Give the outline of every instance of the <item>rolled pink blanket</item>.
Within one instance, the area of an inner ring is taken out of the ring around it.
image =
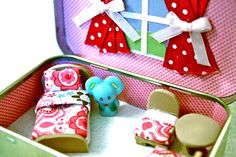
[[[85,68],[77,65],[71,64],[63,64],[54,66],[46,70],[42,78],[43,82],[44,90],[45,91],[42,96],[38,102],[35,110],[36,114],[36,119],[32,134],[32,139],[62,152],[88,152],[88,144],[90,139],[89,134],[89,123],[90,103],[90,99],[86,91],[82,89],[83,85],[83,81],[81,74],[86,74],[83,78],[89,76],[89,71]]]

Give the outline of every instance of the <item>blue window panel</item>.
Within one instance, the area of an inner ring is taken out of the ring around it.
[[[148,12],[148,14],[153,16],[164,17],[167,15],[168,11],[166,6],[164,0],[148,0],[149,1]],[[126,9],[125,11],[129,12],[133,12],[141,14],[142,7],[142,0],[125,0]],[[148,31],[150,32],[154,32],[158,31],[167,27],[167,25],[155,23],[149,22],[148,25]],[[141,22],[140,20],[130,19],[126,18],[127,21],[133,26],[135,30],[140,31],[141,29]],[[143,0],[143,1],[147,1],[147,0]]]
[[[139,20],[126,18],[127,22],[136,30],[141,30],[141,21]]]
[[[150,22],[148,24],[148,31],[151,32],[156,32],[165,28],[169,26],[162,24],[161,24]]]
[[[168,9],[167,8],[164,0],[149,0],[148,13],[149,15],[161,17],[165,17],[167,15],[168,11]]]
[[[158,9],[157,8],[158,4],[157,1],[159,0],[148,0],[149,4],[148,9],[148,15],[157,16],[158,14]]]
[[[149,0],[149,7],[148,14],[153,16],[164,17],[167,15],[168,11],[164,0]],[[163,29],[169,26],[162,24],[161,24],[150,22],[148,24],[148,31],[151,32],[155,32]]]
[[[130,12],[137,13],[141,13],[142,7],[142,0],[126,0],[124,1],[125,5],[125,11]]]
[[[166,16],[168,13],[169,12],[167,8],[164,0],[158,0],[158,5],[157,9],[158,7],[158,12],[157,16],[160,17],[166,17]]]

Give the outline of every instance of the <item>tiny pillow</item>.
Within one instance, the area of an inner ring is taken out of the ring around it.
[[[44,72],[43,79],[42,77],[44,84],[44,92],[53,92],[69,90],[75,90],[82,89],[82,84],[80,72],[79,68],[75,67],[63,68],[56,68],[56,66],[53,66]]]

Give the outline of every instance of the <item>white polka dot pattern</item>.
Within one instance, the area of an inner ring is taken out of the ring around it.
[[[95,23],[95,27],[99,27],[99,24],[97,23]]]
[[[185,67],[182,69],[186,72],[189,70],[187,69],[189,68]]]
[[[173,44],[172,47],[173,49],[177,49],[177,45],[175,44]]]
[[[95,38],[92,34],[90,37],[91,40],[94,40]]]
[[[115,30],[118,31],[119,31],[119,27],[116,27]]]
[[[186,50],[183,50],[182,53],[182,55],[187,55],[187,54]]]
[[[83,40],[85,40],[85,44],[88,45],[93,46],[95,49],[94,44],[98,48],[101,53],[117,53],[119,52],[129,54],[130,50],[127,43],[125,35],[122,30],[119,29],[115,22],[111,20],[111,19],[107,14],[103,13],[98,15],[93,18],[92,19],[88,30],[86,39],[82,38],[77,39],[79,42],[83,42]],[[85,29],[81,27],[81,30],[85,31],[87,29]],[[81,34],[86,34],[86,31]]]
[[[177,6],[178,5],[174,2],[172,2],[171,6],[172,8],[176,8]]]
[[[108,46],[111,47],[112,45],[112,43],[110,42],[108,42]]]
[[[102,36],[102,34],[100,32],[97,34],[100,39]]]
[[[182,12],[185,16],[186,15],[188,14],[188,10],[187,9],[183,9]]]
[[[171,66],[173,64],[173,60],[169,60],[168,62]]]
[[[107,50],[104,48],[101,50],[105,53],[107,53]]]
[[[187,38],[187,42],[190,43],[192,42],[192,39],[191,38]]]
[[[102,20],[102,22],[105,26],[107,23],[107,21],[106,20]]]

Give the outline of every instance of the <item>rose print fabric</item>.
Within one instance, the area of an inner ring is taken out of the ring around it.
[[[175,152],[171,150],[169,150],[165,148],[159,147],[157,146],[153,151],[148,157],[185,157],[185,156],[179,153]]]
[[[51,68],[45,71],[43,77],[44,83],[43,81],[45,91],[38,102],[35,109],[36,115],[36,119],[32,134],[32,139],[36,139],[43,136],[48,136],[56,134],[66,134],[79,135],[85,138],[89,143],[89,130],[88,126],[90,107],[90,100],[88,95],[86,91],[81,89],[81,85],[82,86],[80,77],[79,68],[73,67],[69,68],[65,68],[55,69]]]
[[[202,33],[202,37],[204,42],[207,54],[210,64],[210,66],[206,66],[204,65],[198,64],[195,58],[194,57],[194,52],[191,39],[188,32],[184,32],[184,33],[169,40],[164,62],[163,66],[176,71],[181,74],[191,74],[200,76],[203,75],[209,74],[219,70],[213,55],[204,33]],[[187,22],[191,22],[203,16],[207,6],[208,2],[208,1],[185,0],[184,2],[175,0],[165,0],[166,5],[168,9],[168,10],[173,12],[182,20]]]
[[[148,109],[145,114],[137,126],[134,131],[135,136],[141,137],[141,138],[155,142],[161,144],[165,145],[169,145],[171,143],[172,137],[174,133],[174,125],[177,119],[178,118],[174,116],[167,113],[162,112],[157,110],[152,109]]]
[[[57,134],[70,134],[79,135],[85,138],[89,141],[89,127],[88,129],[89,113],[90,109],[89,105],[65,104],[66,105],[52,106],[40,108],[39,108],[36,113],[37,114],[35,124],[33,129],[32,138],[32,139],[36,139],[42,136]]]
[[[79,69],[80,68],[65,68],[61,70],[56,70],[52,68],[51,68],[44,72],[44,77],[43,75],[44,83],[44,90],[45,92],[56,91],[75,90],[81,89],[82,87],[82,86]]]
[[[92,19],[85,43],[85,44],[97,47],[101,50],[99,51],[105,53],[107,52],[116,53],[130,53],[126,39],[123,31],[117,26],[115,22],[112,21],[109,16],[105,13],[98,15]],[[102,0],[106,5],[108,3],[112,0]]]

